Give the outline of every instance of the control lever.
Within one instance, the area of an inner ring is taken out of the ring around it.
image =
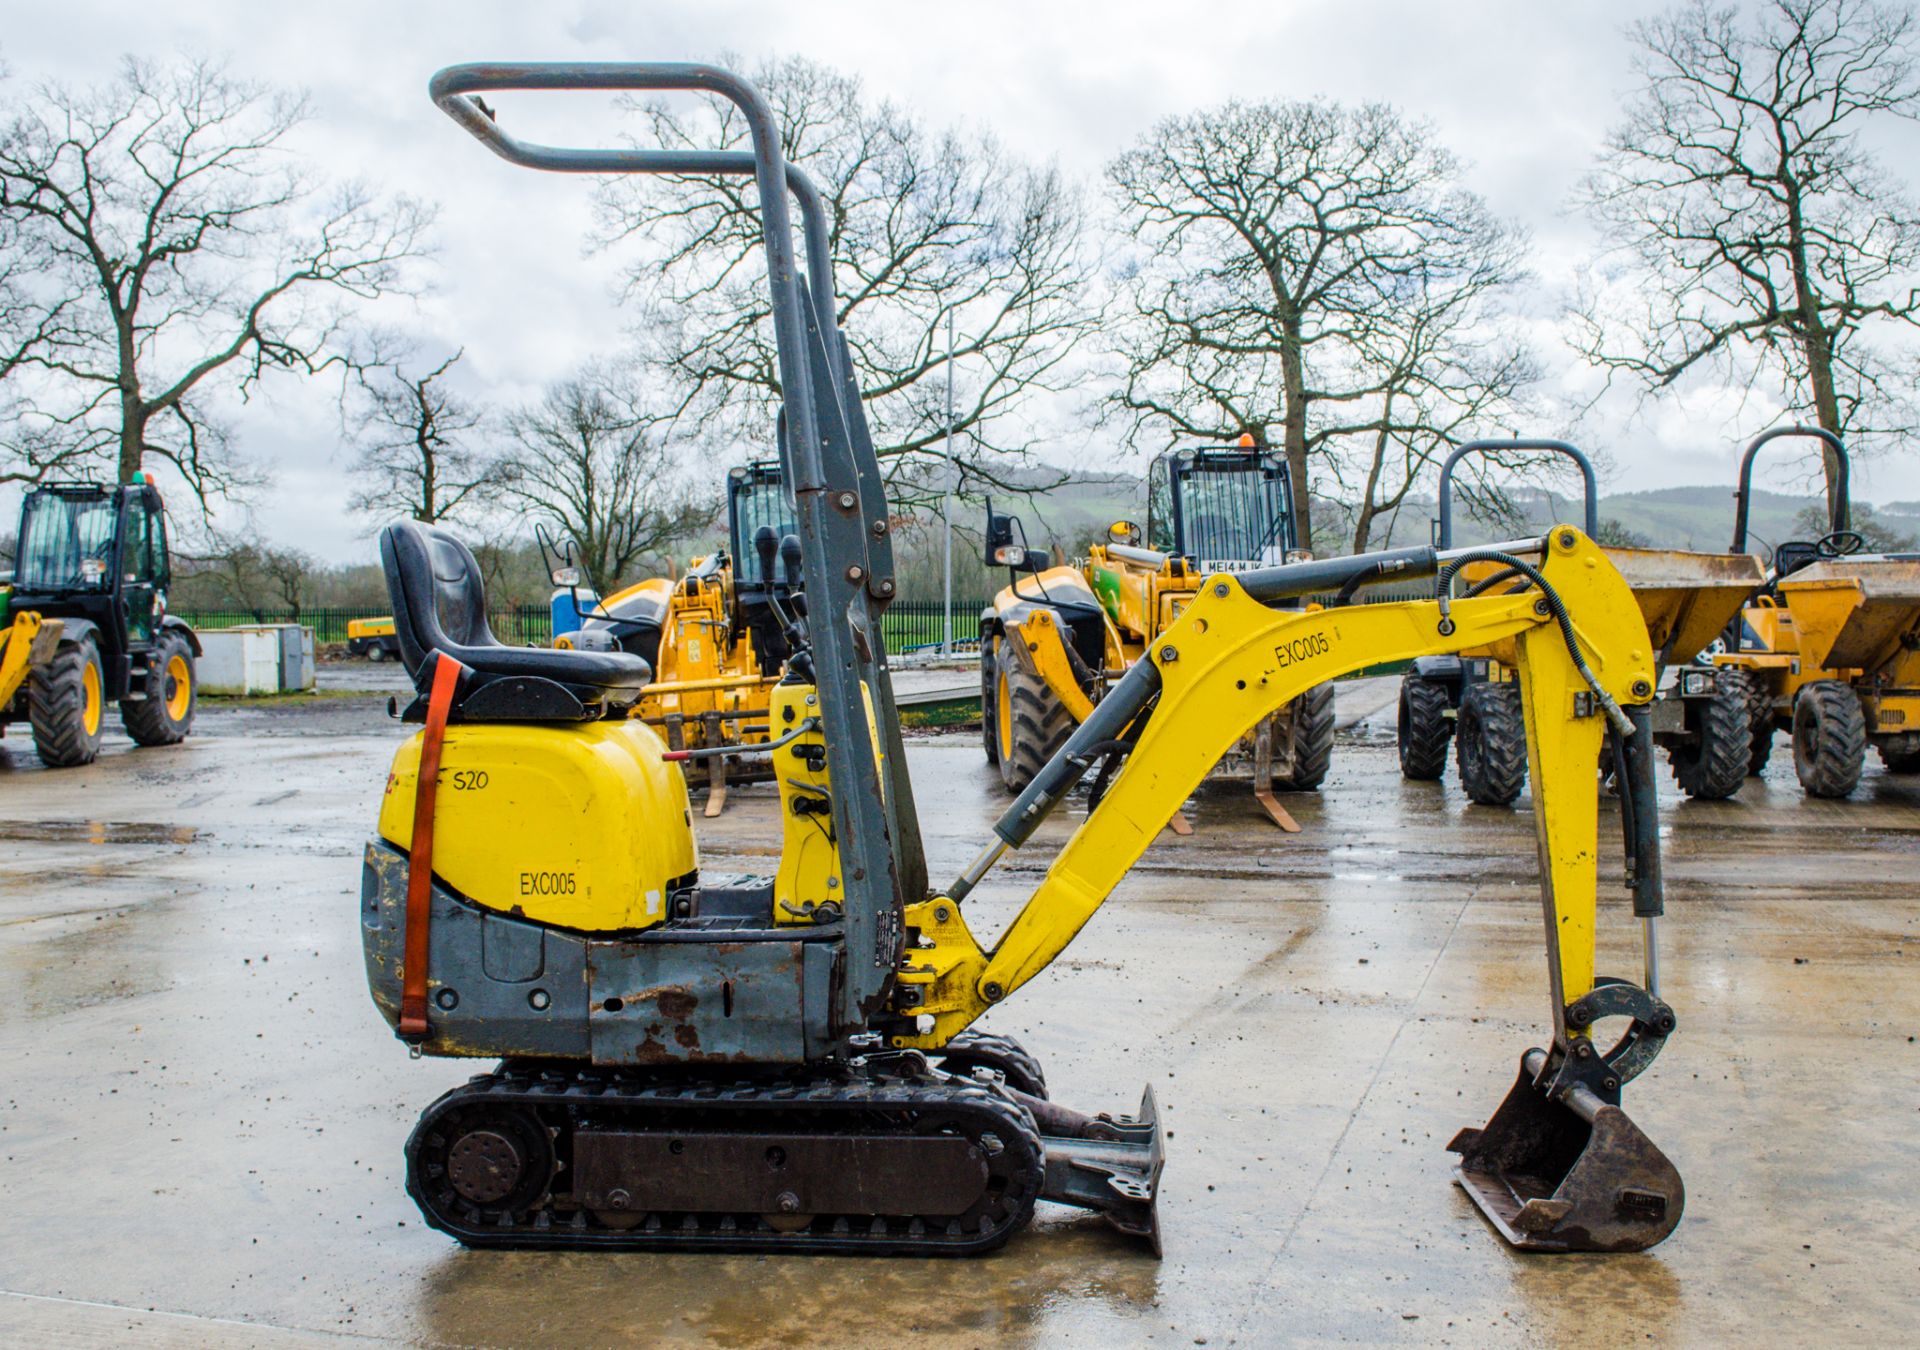
[[[779,550],[781,563],[789,593],[789,603],[797,615],[803,618],[807,615],[806,597],[802,588],[802,545],[796,534],[788,534],[780,541]]]

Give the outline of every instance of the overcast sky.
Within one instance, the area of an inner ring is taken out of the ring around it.
[[[592,183],[517,170],[491,156],[430,106],[424,85],[438,66],[469,60],[670,60],[803,55],[858,75],[873,92],[911,105],[933,120],[986,126],[1017,152],[1058,163],[1097,190],[1100,166],[1157,119],[1231,97],[1387,100],[1435,123],[1444,142],[1471,162],[1470,181],[1497,210],[1530,226],[1547,309],[1593,243],[1583,222],[1562,209],[1632,84],[1623,25],[1661,7],[1632,0],[1566,5],[1484,0],[1266,0],[1235,4],[973,0],[959,5],[812,3],[518,3],[327,0],[306,5],[185,0],[142,6],[64,0],[56,5],[9,4],[0,50],[14,74],[7,93],[44,76],[82,84],[109,76],[121,52],[196,51],[229,57],[237,74],[307,87],[317,115],[298,140],[319,169],[417,193],[442,207],[431,293],[397,319],[465,350],[472,384],[507,402],[524,399],[598,349],[620,344],[624,319],[611,297],[616,261],[584,252]],[[348,518],[337,421],[327,398],[280,383],[236,416],[245,452],[273,475],[254,512],[263,531],[333,562],[369,557],[368,523]],[[1581,433],[1608,457],[1608,490],[1731,481],[1737,436],[1764,424],[1771,412],[1705,388],[1633,413],[1633,400],[1617,399]],[[619,124],[605,99],[510,94],[497,100],[503,125],[541,140],[610,141]],[[1911,455],[1883,458],[1858,472],[1855,492],[1866,498],[1920,497],[1920,471]],[[1563,385],[1578,379],[1563,351],[1547,351]],[[1072,457],[1097,462],[1118,452],[1095,442]]]

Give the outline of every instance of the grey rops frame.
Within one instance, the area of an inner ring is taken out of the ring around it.
[[[836,982],[833,1003],[836,1035],[863,1031],[884,1007],[902,947],[902,904],[925,897],[926,871],[881,631],[881,615],[895,590],[888,506],[845,342],[838,328],[826,225],[819,194],[803,172],[784,161],[771,109],[751,85],[721,68],[695,63],[479,63],[444,68],[430,82],[431,97],[442,110],[501,157],[524,167],[570,173],[753,176],[758,189],[787,434],[778,438],[799,526],[816,676],[833,787],[832,806],[844,882],[844,978]],[[501,90],[686,91],[718,95],[740,108],[750,132],[753,150],[576,149],[522,142],[505,133],[473,94]],[[810,286],[798,276],[788,195],[799,203]],[[870,691],[880,726],[885,781],[867,730],[863,685]]]
[[[1470,454],[1504,451],[1540,451],[1556,453],[1572,460],[1582,475],[1584,495],[1584,530],[1591,539],[1598,534],[1597,482],[1592,463],[1584,452],[1570,443],[1558,439],[1478,439],[1461,444],[1444,460],[1439,477],[1435,545],[1444,550],[1453,547],[1452,478],[1456,465]]]

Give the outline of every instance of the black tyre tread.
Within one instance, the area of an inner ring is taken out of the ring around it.
[[[1456,730],[1456,756],[1461,785],[1471,800],[1487,806],[1509,806],[1519,797],[1527,779],[1527,754],[1523,704],[1518,683],[1475,682],[1464,690]]]
[[[998,742],[997,709],[995,699],[997,679],[996,650],[996,638],[990,634],[983,633],[980,645],[981,706],[982,712],[982,740],[987,763],[991,766],[998,766],[1000,757]]]
[[[99,666],[97,647],[90,637],[77,642],[61,642],[51,660],[32,671],[29,687],[29,714],[35,748],[42,761],[51,768],[78,767],[92,762],[97,756],[101,739],[99,730],[89,738],[84,727],[84,669],[89,660]]]
[[[148,698],[138,700],[123,700],[120,704],[121,722],[130,737],[141,747],[155,747],[179,744],[190,732],[197,704],[197,673],[190,647],[183,638],[169,632],[158,640],[149,659],[150,670],[163,672],[175,653],[184,655],[189,673],[190,695],[185,716],[176,724],[168,715],[163,692],[156,690],[150,673]]]
[[[1275,775],[1274,788],[1286,791],[1313,791],[1322,784],[1330,768],[1335,736],[1335,686],[1330,680],[1314,686],[1299,696],[1293,703],[1291,728],[1294,772],[1289,776]]]
[[[1745,673],[1733,668],[1718,671],[1713,694],[1701,704],[1699,739],[1693,743],[1670,747],[1669,756],[1672,772],[1684,795],[1697,800],[1724,800],[1734,795],[1745,782],[1752,758],[1751,682]]]
[[[1450,740],[1454,733],[1453,721],[1445,716],[1450,707],[1450,698],[1443,684],[1410,673],[1403,677],[1400,691],[1397,739],[1401,769],[1404,777],[1417,781],[1438,781],[1444,774]]]
[[[1011,706],[1011,753],[1001,755],[999,766],[1003,782],[1010,792],[1020,793],[1070,737],[1078,725],[1070,712],[1037,674],[1031,674],[1016,660],[1002,650],[998,664],[1006,676],[1006,687]]]
[[[1801,690],[1795,704],[1794,739],[1795,769],[1807,794],[1823,798],[1844,798],[1857,787],[1864,764],[1866,740],[1865,718],[1854,690],[1840,681],[1824,680],[1811,683]]]
[[[991,1068],[1003,1075],[1008,1086],[1015,1090],[1045,1100],[1048,1096],[1044,1072],[1039,1061],[1014,1038],[969,1028],[956,1035],[938,1053],[943,1071],[966,1074],[975,1065]]]
[[[1773,695],[1763,682],[1748,673],[1750,729],[1750,752],[1748,770],[1749,776],[1757,776],[1763,773],[1771,757],[1776,734]]]

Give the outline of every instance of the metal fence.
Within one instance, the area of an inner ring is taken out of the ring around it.
[[[179,611],[179,616],[196,629],[219,629],[259,624],[298,623],[314,629],[317,643],[345,643],[348,624],[352,620],[385,617],[387,610],[362,607],[313,607],[295,612],[285,609]],[[899,652],[937,646],[944,640],[944,602],[903,600],[893,603],[884,614],[883,627],[889,651]],[[497,638],[507,645],[549,645],[552,636],[550,610],[541,604],[491,609],[487,620]],[[956,645],[975,645],[979,636],[979,616],[985,601],[956,599],[953,608],[953,638]]]

